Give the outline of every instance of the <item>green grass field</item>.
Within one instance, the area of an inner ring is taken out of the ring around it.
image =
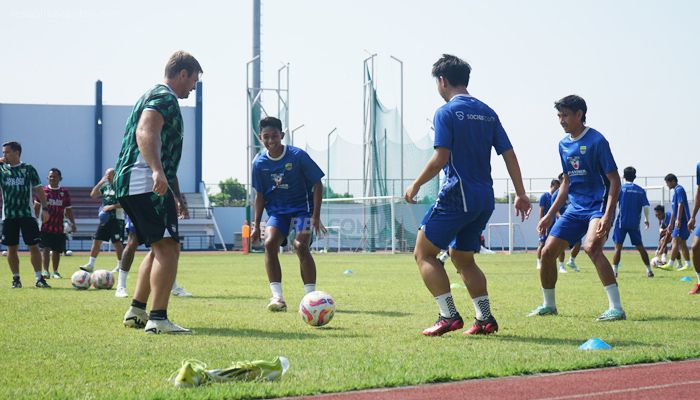
[[[67,278],[87,257],[62,258],[63,280],[50,280],[51,290],[35,289],[28,257],[21,258],[24,289],[10,290],[11,274],[5,264],[0,275],[0,344],[0,398],[104,399],[125,398],[237,399],[287,396],[463,379],[513,375],[700,357],[699,322],[700,297],[686,295],[692,284],[679,281],[681,273],[659,271],[654,279],[647,278],[636,254],[625,254],[619,281],[628,321],[598,324],[593,319],[608,306],[605,294],[590,263],[583,254],[577,261],[583,272],[559,275],[558,294],[559,317],[525,318],[526,314],[542,301],[534,254],[479,256],[478,261],[487,275],[493,309],[501,329],[495,336],[464,337],[457,331],[440,338],[425,338],[418,332],[433,323],[437,315],[436,303],[424,287],[411,255],[316,255],[319,288],[334,295],[338,311],[328,327],[317,329],[306,326],[295,311],[303,291],[295,255],[283,255],[284,289],[291,311],[274,315],[265,309],[269,294],[261,255],[183,254],[178,281],[196,296],[192,298],[172,298],[169,314],[174,321],[196,331],[192,336],[147,336],[141,331],[124,328],[120,322],[130,300],[114,298],[114,291],[75,291]],[[290,358],[291,368],[281,381],[220,384],[191,389],[175,389],[165,380],[185,359],[196,358],[213,367],[224,367],[234,360],[274,358],[280,354]],[[576,349],[591,337],[600,337],[615,347],[611,351],[589,352]],[[465,320],[475,314],[465,289],[454,289],[456,303]],[[97,267],[112,268],[113,254],[101,254]],[[131,295],[137,275],[132,272],[128,284]],[[448,262],[450,280],[460,280]],[[342,273],[348,268],[354,271],[350,277]]]

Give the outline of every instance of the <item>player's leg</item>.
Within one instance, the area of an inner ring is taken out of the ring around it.
[[[528,314],[528,316],[555,315],[557,312],[555,297],[555,288],[557,280],[557,258],[564,253],[565,249],[569,246],[567,240],[554,236],[550,234],[543,248],[541,261],[540,278],[544,300],[542,304]]]
[[[144,328],[147,322],[149,317],[146,311],[147,302],[151,292],[150,279],[154,257],[153,251],[149,251],[142,261],[139,267],[137,280],[131,304],[124,317],[123,324],[128,327],[137,328]]]
[[[52,255],[53,278],[60,279],[61,277],[58,271],[58,266],[59,268],[61,254],[66,251],[66,236],[62,233],[58,234],[52,234],[52,241],[51,245]]]
[[[58,268],[60,263],[61,251],[54,250],[51,255],[53,272],[53,276],[52,277],[57,279],[62,277],[61,276],[58,272]]]
[[[265,252],[264,258],[266,271],[272,296],[267,306],[268,310],[276,312],[279,311],[286,311],[287,307],[284,298],[282,288],[282,275],[281,266],[279,260],[279,248],[289,232],[291,217],[286,214],[281,216],[271,216],[268,220],[264,244]]]
[[[126,288],[127,277],[133,262],[136,250],[138,246],[138,239],[135,232],[129,232],[126,245],[123,250],[122,255],[121,264],[118,272],[117,289],[115,293],[115,297],[129,297]]]
[[[614,224],[613,233],[614,253],[613,255],[612,266],[615,277],[617,277],[619,265],[620,264],[622,247],[623,247],[624,241],[627,235],[627,231],[623,229],[616,223]]]
[[[15,218],[10,219],[4,219],[2,226],[2,244],[7,246],[7,258],[9,267],[13,276],[12,288],[22,288],[19,271],[19,260],[17,252],[19,241],[19,237],[20,229],[18,220]]]
[[[13,289],[15,286],[15,282],[19,282],[20,275],[19,270],[18,243],[14,245],[7,245],[7,258],[10,269],[13,276]],[[21,288],[21,281],[18,287]]]
[[[565,249],[570,246],[566,246],[559,255],[558,258],[558,268],[560,273],[568,273],[568,272],[565,267],[564,261],[565,259],[566,253]]]
[[[621,305],[619,290],[612,267],[605,255],[603,251],[603,246],[608,237],[598,237],[597,233],[598,225],[600,218],[592,218],[589,223],[587,232],[582,247],[594,265],[598,274],[599,278],[605,289],[609,302],[609,308],[598,317],[597,321],[613,321],[626,319],[626,316]]]
[[[580,270],[577,265],[576,266],[575,260],[579,253],[582,245],[581,241],[580,241],[575,244],[574,245],[570,252],[570,256],[568,261],[566,265],[571,269],[575,271],[576,272],[580,272]]]
[[[537,252],[537,261],[536,268],[539,270],[541,268],[541,264],[542,250],[546,241],[547,237],[546,235],[540,235],[539,238]]]
[[[122,257],[124,249],[124,244],[122,239],[121,237],[117,240],[112,242],[113,245],[115,249],[115,254],[117,258],[117,262],[115,270],[121,269]]]
[[[621,243],[614,243],[614,251],[612,265],[613,271],[615,275],[616,277],[618,273],[618,270],[621,258],[621,253],[623,244]]]
[[[480,238],[481,233],[493,212],[489,211],[480,213],[473,222],[469,223],[458,233],[454,242],[450,249],[450,255],[453,263],[467,288],[476,312],[474,324],[464,334],[490,334],[498,331],[498,324],[491,312],[490,301],[487,288],[487,280],[483,272],[478,266],[474,258],[475,252],[481,248]]]
[[[636,248],[639,253],[645,267],[646,271],[647,277],[655,277],[651,269],[649,256],[643,244],[641,233],[640,229],[636,229],[629,232],[631,242]]]
[[[176,277],[180,250],[180,245],[178,241],[170,237],[166,237],[151,244],[152,251],[154,256],[150,277],[150,282],[153,299],[151,314],[149,319],[154,319],[154,317],[162,317],[163,320],[167,319],[167,314],[159,315],[159,312],[165,313],[167,310],[171,290]]]
[[[689,293],[690,294],[696,294],[700,293],[700,226],[698,226],[695,231],[695,235],[693,241],[691,251],[692,249],[692,258],[695,272],[697,276],[697,283]]]
[[[43,288],[50,288],[42,275],[42,258],[41,253],[38,247],[38,243],[41,241],[40,237],[40,233],[37,222],[33,217],[20,218],[20,227],[24,243],[27,245],[30,253],[30,261],[35,273],[36,283],[36,287]]]
[[[310,217],[304,215],[296,217],[294,221],[295,229],[297,233],[293,244],[300,262],[300,270],[301,276],[304,286],[304,295],[316,290],[316,266],[310,250],[312,238],[312,231],[310,225]]]
[[[52,258],[52,251],[50,247],[44,241],[43,246],[44,246],[42,250],[41,249],[42,257],[42,263],[43,271],[45,271],[47,275],[49,271],[49,265]]]
[[[682,255],[684,262],[684,266],[679,263],[678,270],[690,270],[691,266],[690,265],[690,253],[687,244],[687,240],[689,236],[689,232],[687,232],[687,227],[685,232],[681,234],[680,247],[680,251]]]
[[[89,272],[93,272],[97,256],[99,255],[101,247],[103,240],[95,238],[92,243],[91,247],[89,260],[88,263],[79,267],[82,270]],[[98,235],[99,233],[101,228],[98,228]]]

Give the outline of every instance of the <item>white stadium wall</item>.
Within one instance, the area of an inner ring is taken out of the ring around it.
[[[95,105],[45,105],[23,104],[0,104],[0,141],[4,142],[12,140],[20,142],[23,148],[22,160],[36,167],[42,180],[45,185],[48,169],[53,167],[60,168],[64,177],[62,185],[72,187],[87,187],[95,185],[94,172],[94,151],[95,144],[94,123]],[[118,156],[127,119],[133,106],[107,106],[103,106],[102,169],[114,166]],[[195,137],[195,107],[181,107],[185,127],[183,152],[178,175],[182,192],[195,192],[195,164],[196,160]]]

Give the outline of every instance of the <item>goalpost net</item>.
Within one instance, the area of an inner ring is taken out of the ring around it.
[[[390,196],[377,196],[373,197],[323,199],[323,205],[321,211],[321,220],[329,232],[322,237],[317,237],[312,246],[313,250],[335,252],[379,252],[392,253],[410,251],[414,248],[419,224],[426,207],[411,205],[404,202],[402,198]]]

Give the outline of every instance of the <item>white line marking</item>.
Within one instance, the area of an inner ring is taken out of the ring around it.
[[[633,388],[613,390],[607,391],[586,393],[556,397],[538,398],[532,400],[556,400],[573,399],[590,397],[595,396],[601,396],[613,394],[636,392],[647,390],[651,390],[658,389],[681,386],[687,385],[700,384],[700,380],[698,381],[692,381],[668,384],[660,385],[645,386]]]

